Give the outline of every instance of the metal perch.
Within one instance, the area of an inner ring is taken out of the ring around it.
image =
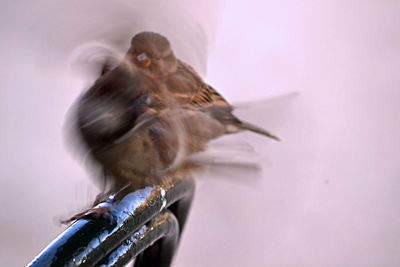
[[[99,205],[104,206],[111,206],[110,212],[113,218],[87,219],[81,219],[75,222],[41,252],[28,266],[34,267],[53,266],[125,266],[131,259],[136,258],[135,267],[145,266],[149,267],[170,266],[183,228],[188,214],[194,193],[195,184],[193,178],[174,177],[161,186],[148,187],[129,193],[118,202],[112,197]]]

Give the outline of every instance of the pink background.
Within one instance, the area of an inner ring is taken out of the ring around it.
[[[167,6],[165,1],[130,1],[84,1],[2,1],[0,11],[0,74],[1,158],[0,199],[2,206],[0,225],[0,266],[23,266],[64,229],[56,221],[78,210],[93,200],[97,190],[80,162],[76,160],[66,147],[63,128],[66,112],[85,86],[82,80],[67,64],[73,49],[85,42],[102,37],[109,38],[118,28],[126,45],[132,34],[144,29],[160,31],[170,38],[178,55],[204,73],[207,65],[205,79],[232,102],[255,101],[251,107],[238,109],[239,115],[278,134],[284,142],[276,143],[250,133],[244,133],[232,138],[252,144],[263,164],[262,177],[233,177],[229,182],[229,174],[199,180],[194,204],[174,266],[350,266],[355,267],[400,266],[400,166],[399,161],[400,137],[400,2],[395,0],[377,1],[368,0],[326,1],[215,1],[191,2],[175,0]],[[264,97],[285,96],[261,101]],[[197,22],[201,24],[204,32],[198,29]]]

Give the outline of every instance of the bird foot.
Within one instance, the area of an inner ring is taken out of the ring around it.
[[[81,212],[77,214],[66,220],[62,220],[60,224],[67,224],[71,223],[80,219],[89,219],[93,220],[100,219],[112,219],[113,217],[111,213],[111,210],[112,206],[95,206],[83,212]]]

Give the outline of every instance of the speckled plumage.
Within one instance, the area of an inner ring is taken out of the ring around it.
[[[159,34],[150,32],[142,32],[133,37],[130,48],[119,66],[103,73],[89,90],[82,96],[78,103],[77,114],[78,129],[93,158],[102,166],[112,193],[128,185],[135,189],[161,182],[165,175],[180,168],[191,154],[204,150],[209,141],[224,134],[236,132],[246,129],[254,131],[275,139],[277,138],[260,128],[241,121],[232,114],[232,106],[214,89],[205,83],[192,67],[175,58],[174,54],[167,39]]]

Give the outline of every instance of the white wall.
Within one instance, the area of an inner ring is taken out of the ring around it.
[[[289,0],[267,2],[251,1],[225,1],[216,6],[212,1],[189,4],[181,1],[194,19],[203,24],[210,46],[206,80],[233,102],[254,100],[253,108],[238,108],[238,114],[275,132],[284,140],[280,144],[249,133],[241,134],[238,138],[252,144],[264,163],[262,178],[245,177],[241,179],[206,179],[199,181],[195,201],[175,266],[400,266],[400,213],[398,208],[400,188],[398,156],[400,127],[400,110],[398,106],[400,74],[400,2],[363,0],[337,1],[297,1]],[[93,6],[94,13],[102,15],[89,14],[91,5],[55,4],[51,1],[19,2],[7,1],[1,4],[0,28],[2,36],[0,51],[0,113],[2,124],[0,135],[2,173],[0,181],[2,210],[0,225],[0,266],[19,266],[25,264],[64,229],[55,223],[60,218],[72,213],[93,200],[96,190],[79,162],[67,153],[64,145],[62,127],[66,111],[82,89],[82,82],[66,72],[65,62],[70,49],[85,39],[84,32],[99,36],[113,31],[112,23],[99,24],[99,33],[93,34],[93,26],[100,21],[109,22],[121,9],[110,10],[106,4]],[[180,34],[171,37],[180,54],[200,69],[205,67],[204,51],[193,42],[195,57],[183,48],[185,38],[194,38],[186,28],[176,26]],[[155,18],[153,6],[139,8],[138,27],[151,27],[174,35],[173,27],[163,27],[161,22],[166,18]],[[131,9],[125,9],[117,23],[125,25]],[[266,97],[292,92],[299,93],[275,99],[258,101]]]

